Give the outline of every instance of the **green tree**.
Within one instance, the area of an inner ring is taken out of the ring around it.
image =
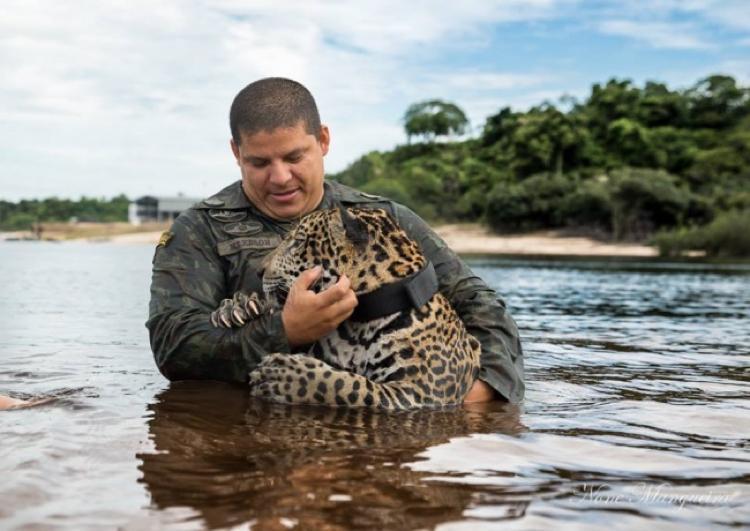
[[[387,168],[387,163],[384,156],[377,151],[373,151],[359,158],[345,170],[330,177],[344,184],[357,188],[362,187],[372,180],[385,178]]]
[[[399,181],[393,179],[377,178],[364,185],[361,189],[363,192],[383,196],[402,204],[413,209],[418,206],[409,194],[405,186]]]
[[[656,167],[663,166],[665,161],[659,159],[659,153],[654,148],[649,129],[638,122],[627,118],[621,118],[614,120],[607,128],[606,145],[610,153],[617,158],[619,166]]]
[[[509,164],[519,179],[541,172],[552,172],[561,176],[567,169],[578,166],[591,158],[591,138],[580,115],[562,112],[552,105],[547,103],[530,109],[527,113],[515,113],[506,107],[495,115],[489,117],[485,125],[481,142],[490,156],[499,164]]]
[[[586,121],[595,136],[599,138],[604,138],[611,123],[622,118],[637,120],[638,116],[638,106],[641,95],[640,90],[633,86],[631,80],[623,80],[611,79],[605,85],[593,84],[591,95],[585,103],[575,109],[586,117]]]
[[[664,84],[648,81],[640,95],[637,111],[637,120],[648,127],[657,127],[662,126],[681,127],[685,126],[687,115],[687,99],[677,91],[670,91]]]
[[[530,109],[520,120],[513,133],[513,149],[517,164],[523,176],[539,172],[554,172],[557,176],[561,176],[565,168],[566,162],[573,164],[580,158],[581,150],[586,142],[585,133],[576,122],[575,118],[561,112],[549,103]]]
[[[455,104],[436,99],[413,104],[408,108],[403,118],[404,126],[409,144],[413,135],[422,136],[429,142],[433,141],[436,137],[453,134],[462,135],[470,123],[464,112]]]
[[[738,87],[733,77],[724,75],[713,75],[701,80],[686,92],[690,124],[694,127],[701,128],[714,128],[721,129],[734,125],[750,112],[750,93],[747,89]]]
[[[518,126],[518,122],[520,113],[515,113],[508,107],[504,107],[497,113],[487,118],[481,138],[482,145],[486,147],[494,145],[511,138],[513,133]]]

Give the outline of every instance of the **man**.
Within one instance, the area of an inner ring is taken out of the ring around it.
[[[280,78],[266,78],[250,84],[236,96],[230,111],[231,147],[243,178],[178,216],[171,230],[164,234],[155,252],[148,328],[158,369],[169,379],[213,379],[246,383],[249,373],[268,353],[290,353],[325,336],[351,315],[358,301],[345,275],[334,286],[318,295],[309,289],[321,272],[316,269],[303,272],[293,286],[281,313],[262,316],[235,330],[212,327],[208,316],[226,298],[238,291],[261,291],[260,262],[305,213],[339,204],[383,208],[391,212],[405,231],[418,242],[438,273],[440,291],[449,299],[468,329],[482,344],[480,376],[468,394],[465,402],[484,402],[497,396],[515,403],[523,399],[523,358],[516,325],[492,290],[473,273],[418,216],[402,205],[325,180],[323,160],[330,146],[330,131],[321,123],[315,102],[308,90],[297,82]]]

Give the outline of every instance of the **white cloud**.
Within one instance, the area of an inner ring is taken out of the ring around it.
[[[731,29],[739,30],[750,31],[750,4],[745,0],[691,0],[683,3],[676,0],[674,7],[677,10],[682,10],[696,13],[705,18]]]
[[[605,20],[598,24],[598,28],[602,33],[627,37],[644,42],[655,48],[686,49],[707,49],[712,47],[713,45],[695,35],[695,30],[690,25],[667,22],[648,22],[632,20]]]
[[[550,20],[572,19],[589,9],[575,0],[445,0],[385,1],[233,0],[131,0],[59,2],[55,0],[4,0],[0,28],[0,110],[2,154],[0,169],[0,197],[104,195],[184,192],[190,195],[209,194],[238,175],[228,149],[228,107],[236,92],[249,82],[262,76],[279,75],[299,79],[316,94],[323,118],[332,127],[334,144],[325,164],[334,172],[371,149],[387,149],[404,140],[400,118],[408,105],[421,99],[442,98],[460,104],[476,126],[502,106],[529,107],[591,83],[575,77],[575,58],[555,71],[540,70],[501,55],[480,63],[457,59],[483,53],[493,34],[536,22],[540,32]],[[658,0],[653,21],[638,23],[636,9],[612,3],[610,10],[591,15],[588,24],[657,46],[688,50],[707,46],[697,25],[669,23],[670,12],[690,12],[718,24],[739,28],[745,23],[733,19],[745,12],[744,3],[730,2],[731,9],[707,0],[682,3]],[[453,56],[451,67],[443,63],[443,56]]]
[[[5,154],[0,175],[3,197],[16,199],[27,195],[100,195],[183,192],[206,195],[238,175],[227,150],[227,112],[233,95],[247,83],[262,76],[279,75],[300,79],[316,94],[323,117],[332,126],[337,142],[327,161],[328,170],[338,170],[369,149],[386,149],[403,140],[399,118],[406,106],[425,93],[418,80],[423,75],[408,68],[421,57],[482,42],[482,33],[496,24],[547,18],[571,0],[450,1],[384,2],[235,1],[225,0],[186,2],[180,0],[99,2],[86,0],[68,3],[52,0],[4,1],[0,27],[0,60],[4,66],[0,87],[0,138]],[[483,82],[498,89],[523,79],[485,72]],[[436,97],[450,97],[471,87],[456,77]]]
[[[484,91],[491,91],[524,88],[546,82],[550,81],[552,77],[548,74],[505,73],[497,72],[460,71],[458,72],[452,72],[445,75],[438,75],[432,76],[436,86],[446,86],[461,90]]]
[[[723,61],[715,68],[711,70],[710,74],[721,73],[731,75],[736,79],[739,84],[746,86],[750,85],[750,60],[746,59],[728,59]]]
[[[646,42],[658,48],[691,49],[704,49],[718,46],[716,40],[721,36],[717,33],[750,31],[750,3],[745,0],[652,0],[645,2],[607,1],[595,4],[591,10],[594,18],[600,25],[604,22],[617,22],[611,33],[629,37]]]

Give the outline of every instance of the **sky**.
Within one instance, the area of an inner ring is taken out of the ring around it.
[[[584,100],[593,85],[617,77],[641,85],[647,80],[661,81],[673,88],[686,88],[713,72],[731,75],[745,85],[750,85],[750,2],[726,0],[577,1],[573,0],[322,1],[296,0],[3,0],[0,21],[0,198],[15,201],[23,198],[140,196],[145,195],[207,197],[240,177],[229,147],[228,109],[236,93],[251,81],[268,76],[290,77],[304,83],[316,97],[323,121],[331,128],[332,144],[325,162],[327,172],[338,172],[370,150],[388,150],[406,141],[402,118],[410,103],[437,98],[457,103],[470,117],[473,135],[479,134],[486,118],[506,106],[521,110],[568,95]]]

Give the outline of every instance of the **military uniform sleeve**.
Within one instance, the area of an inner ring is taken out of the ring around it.
[[[473,273],[470,269],[423,220],[412,211],[402,205],[394,204],[394,210],[399,223],[409,236],[420,244],[425,254],[434,265],[439,279],[440,291],[448,298],[469,331],[481,344],[481,366],[479,378],[487,383],[501,396],[510,402],[517,403],[523,399],[525,389],[523,355],[519,334],[516,324],[507,311],[505,304],[487,284]]]
[[[266,354],[274,352],[290,352],[280,314],[265,315],[238,329],[217,329],[210,324],[209,315],[227,295],[224,270],[208,228],[199,217],[205,214],[191,209],[177,218],[171,229],[172,236],[166,245],[158,245],[154,257],[149,318],[146,324],[150,334],[150,341],[156,364],[164,376],[171,380],[194,379],[211,379],[234,382],[246,382],[249,373]]]

